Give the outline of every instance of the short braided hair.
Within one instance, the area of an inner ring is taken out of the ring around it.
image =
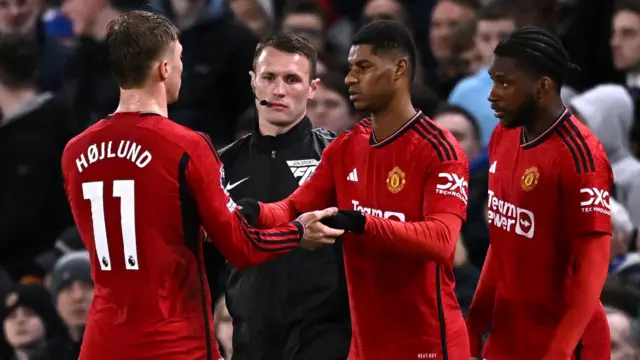
[[[516,30],[498,44],[494,50],[494,54],[501,57],[513,58],[521,64],[537,74],[543,76],[547,76],[555,82],[559,91],[570,72],[574,70],[578,70],[578,67],[570,62],[569,55],[559,39],[554,35],[548,31],[539,27],[527,26]]]

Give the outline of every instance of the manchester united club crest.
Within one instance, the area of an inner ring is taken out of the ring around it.
[[[533,190],[538,183],[539,177],[539,172],[537,167],[530,167],[525,170],[521,179],[521,186],[523,190],[527,192]]]
[[[396,166],[389,172],[386,181],[387,187],[390,192],[395,194],[401,191],[406,183],[405,174],[400,168]]]

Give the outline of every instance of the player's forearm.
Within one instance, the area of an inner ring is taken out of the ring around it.
[[[304,233],[304,226],[299,221],[286,222],[267,230],[260,230],[250,227],[239,213],[235,212],[223,228],[211,227],[207,232],[211,241],[234,268],[239,269],[255,266],[273,259],[298,247],[298,244]]]
[[[493,314],[497,285],[495,261],[492,257],[491,252],[491,248],[489,248],[477,287],[466,320],[466,324],[469,337],[470,347],[472,356],[480,356],[482,349],[482,336],[490,324]]]
[[[259,214],[256,226],[259,228],[270,228],[283,223],[291,221],[297,218],[298,210],[295,203],[292,199],[288,198],[287,199],[273,203],[259,203]]]
[[[424,257],[443,264],[452,263],[456,244],[462,221],[457,215],[443,213],[430,216],[424,221],[414,222],[403,222],[385,219],[367,215],[366,218],[364,235],[370,240],[382,244],[392,250],[410,256]]]
[[[574,271],[567,283],[568,288],[566,294],[566,310],[557,328],[545,360],[552,360],[557,359],[561,360],[568,359],[571,355],[592,317],[594,311],[598,305],[601,291],[607,276],[610,238],[609,234],[596,234],[591,236],[574,240],[576,244],[574,248],[576,252]]]

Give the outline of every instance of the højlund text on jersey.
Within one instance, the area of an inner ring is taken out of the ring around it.
[[[150,152],[145,150],[141,154],[141,146],[129,140],[120,140],[119,142],[115,141],[102,142],[98,144],[93,144],[88,147],[85,153],[82,153],[76,160],[76,164],[80,173],[90,165],[100,160],[107,158],[123,158],[129,160],[134,163],[140,168],[143,168],[149,164],[152,159],[152,156]]]
[[[487,213],[489,225],[490,224],[509,232],[515,231],[516,234],[532,239],[534,235],[535,223],[534,214],[528,210],[520,208],[513,204],[496,197],[493,191],[489,189],[488,194],[488,208]]]

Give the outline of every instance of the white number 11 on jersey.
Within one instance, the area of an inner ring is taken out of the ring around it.
[[[125,265],[127,270],[139,270],[136,242],[135,219],[134,184],[134,180],[115,180],[113,183],[113,196],[121,199],[120,213],[122,235],[124,250]],[[88,182],[82,184],[83,194],[85,200],[90,200],[93,226],[94,238],[96,248],[96,252],[101,270],[106,271],[111,271],[111,261],[109,253],[104,210],[103,189],[103,182]]]

